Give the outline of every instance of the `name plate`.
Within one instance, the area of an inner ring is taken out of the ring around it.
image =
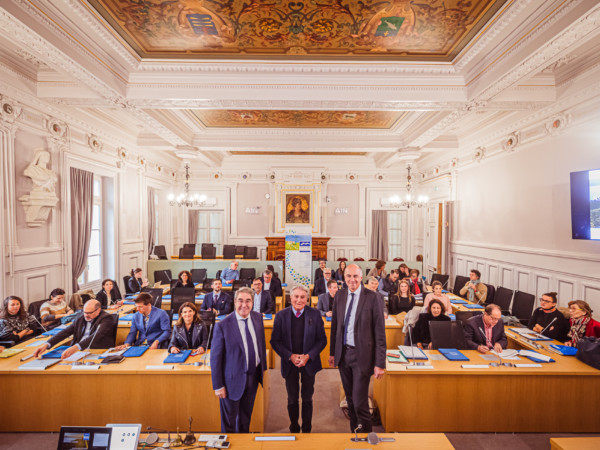
[[[172,370],[174,369],[174,365],[147,365],[146,368],[146,370]]]

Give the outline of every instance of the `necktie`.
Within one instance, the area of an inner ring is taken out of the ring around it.
[[[346,315],[344,325],[344,333],[343,344],[346,345],[347,333],[348,324],[349,322],[352,310],[354,299],[355,294],[351,292],[351,299]]]
[[[219,295],[217,294],[215,295],[214,296],[214,302],[215,306],[218,305],[218,301]]]
[[[299,318],[301,314],[300,310],[299,312],[298,310],[295,315],[296,315],[296,318]]]
[[[144,320],[143,322],[145,331],[147,329],[147,325],[149,320],[149,315],[145,316],[144,315]]]
[[[242,319],[245,324],[245,331],[248,350],[248,368],[247,372],[251,373],[255,371],[256,367],[256,358],[253,339],[249,330],[248,319]]]

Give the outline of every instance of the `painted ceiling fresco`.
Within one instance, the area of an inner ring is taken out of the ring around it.
[[[397,111],[324,111],[280,110],[192,110],[192,114],[207,127],[243,127],[266,128],[345,128],[388,129],[405,113]]]
[[[244,58],[261,57],[303,58],[380,59],[440,61],[451,61],[507,0],[309,0],[299,1],[277,0],[88,0],[92,5],[134,50],[143,58],[187,58],[224,57]]]

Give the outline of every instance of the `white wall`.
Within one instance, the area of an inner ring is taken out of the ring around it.
[[[467,275],[471,267],[481,270],[484,282],[532,293],[538,296],[547,291],[556,291],[559,295],[559,305],[564,306],[572,299],[582,299],[588,301],[596,311],[600,310],[600,241],[571,240],[570,191],[569,172],[600,168],[600,130],[591,122],[566,131],[561,135],[518,148],[515,153],[485,161],[458,172],[451,241],[452,275]]]

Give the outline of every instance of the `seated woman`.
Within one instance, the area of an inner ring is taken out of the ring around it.
[[[338,281],[341,282],[343,287],[346,288],[345,279],[346,262],[345,261],[341,261],[340,260],[338,270],[337,268],[334,274],[334,278]]]
[[[194,288],[194,283],[193,285],[192,277],[190,272],[186,270],[184,270],[179,273],[178,277],[178,281],[176,283],[173,287],[175,288],[180,287],[189,287]]]
[[[25,309],[22,299],[15,296],[9,296],[4,299],[0,313],[0,340],[5,341],[12,341],[16,344],[29,339],[39,334],[39,327],[37,322],[33,315],[29,315]]]
[[[405,263],[401,263],[398,269],[400,273],[400,279],[403,279],[410,278],[410,269]]]
[[[570,314],[570,329],[567,335],[568,339],[565,344],[569,346],[577,347],[580,339],[584,337],[593,337],[600,338],[600,323],[592,318],[592,312],[591,308],[587,302],[580,300],[569,301],[568,306]]]
[[[148,285],[148,280],[143,278],[143,272],[141,268],[135,268],[137,269],[132,269],[130,273],[131,277],[128,282],[128,286],[130,291],[134,293],[140,292],[142,288],[149,286]]]
[[[410,291],[410,286],[408,280],[401,280],[398,286],[398,292],[395,294],[390,296],[388,302],[388,310],[389,314],[394,315],[400,314],[402,312],[407,312],[411,310],[415,305],[415,301],[414,297]]]
[[[69,306],[65,300],[65,291],[59,288],[56,288],[50,294],[50,299],[41,305],[40,312],[42,326],[46,328],[53,328],[61,324],[61,318],[74,312]]]
[[[198,354],[202,354],[207,350],[208,336],[208,332],[206,327],[200,318],[196,307],[193,303],[184,302],[179,309],[179,318],[174,327],[169,345],[169,353],[180,353],[182,350],[191,349]]]
[[[442,313],[444,308],[442,302],[436,299],[432,299],[429,304],[428,312],[420,315],[414,328],[414,338],[417,344],[416,345],[421,349],[431,349],[432,347],[429,325],[429,321],[450,321],[450,318]]]
[[[427,308],[428,304],[434,299],[439,300],[444,306],[445,314],[452,314],[453,310],[449,297],[445,294],[442,293],[442,283],[438,281],[433,281],[432,286],[433,292],[428,294],[424,301],[423,308]]]
[[[386,277],[387,274],[385,270],[386,265],[386,261],[382,260],[378,260],[376,263],[374,268],[370,270],[368,274],[367,273],[367,277],[371,277],[371,276],[375,277],[379,280]]]
[[[109,279],[105,279],[102,283],[102,289],[96,294],[96,298],[101,304],[102,309],[114,309],[118,308],[123,305],[120,293],[114,286],[113,280]]]

